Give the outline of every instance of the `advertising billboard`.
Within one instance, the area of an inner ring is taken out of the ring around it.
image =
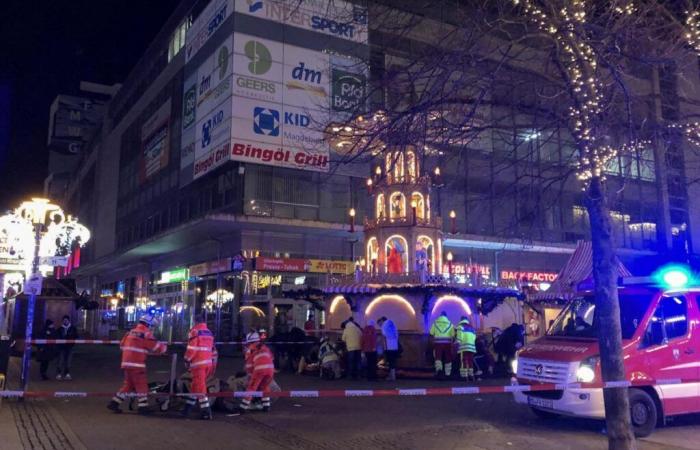
[[[355,5],[342,1],[314,0],[236,0],[236,12],[278,22],[290,26],[312,31],[358,43],[366,44],[368,39],[368,22],[367,9],[359,5]]]
[[[330,171],[330,146],[324,139],[324,131],[330,120],[343,120],[355,113],[363,100],[367,81],[366,65],[357,59],[339,55],[332,51],[303,47],[313,38],[296,39],[293,44],[241,32],[233,32],[233,20],[225,23],[235,7],[235,13],[276,22],[270,24],[271,29],[292,26],[314,32],[324,40],[328,40],[321,34],[363,44],[367,43],[366,10],[345,2],[299,1],[212,0],[187,32],[187,68],[183,91],[181,166],[185,183],[204,176],[228,161],[238,161],[313,171]],[[259,26],[263,21],[253,20],[248,27]],[[284,36],[284,33],[272,32],[268,36]]]
[[[162,169],[166,167],[169,159],[170,135],[171,100],[169,98],[143,125],[141,131],[141,154],[139,172],[139,177],[141,184]]]

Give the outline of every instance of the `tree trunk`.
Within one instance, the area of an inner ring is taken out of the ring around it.
[[[617,287],[617,263],[612,236],[612,228],[603,185],[601,178],[595,177],[591,180],[588,190],[587,207],[590,222],[593,254],[592,261],[595,290],[596,316],[603,382],[626,380],[623,356],[619,305]],[[610,450],[626,450],[637,449],[631,425],[628,388],[604,388],[605,415]]]

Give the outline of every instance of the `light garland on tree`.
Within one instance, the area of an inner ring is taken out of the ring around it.
[[[690,123],[672,124],[668,125],[669,128],[680,129],[687,138],[690,143],[696,146],[700,147],[700,122],[694,122]]]
[[[597,146],[594,130],[596,122],[602,112],[603,87],[598,74],[597,54],[594,49],[586,40],[586,2],[582,0],[574,0],[560,9],[555,17],[551,17],[531,0],[513,0],[514,5],[521,5],[526,16],[543,32],[552,37],[564,52],[564,56],[561,61],[570,81],[574,105],[569,107],[569,117],[572,133],[578,145],[581,156],[577,173],[579,180],[589,180],[593,177],[602,177],[607,163],[618,155],[618,149],[607,145]],[[616,6],[613,10],[616,15],[632,15],[636,10],[633,1],[620,6]],[[633,143],[628,146],[622,146],[628,149],[637,145]]]
[[[691,12],[687,11],[685,12],[687,16],[685,24],[686,24],[685,38],[689,45],[698,53],[700,53],[700,11],[695,10]]]

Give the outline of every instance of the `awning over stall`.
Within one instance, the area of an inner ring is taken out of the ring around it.
[[[547,291],[538,293],[529,298],[530,300],[541,301],[560,299],[568,300],[577,294],[577,286],[582,282],[586,280],[592,279],[592,243],[588,241],[579,241],[577,246],[574,252],[568,261],[561,270],[555,280]],[[618,276],[623,277],[627,277],[632,276],[631,272],[618,260],[617,265]]]

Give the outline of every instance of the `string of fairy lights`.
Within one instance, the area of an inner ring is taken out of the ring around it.
[[[574,102],[569,108],[569,118],[574,137],[578,144],[580,156],[577,166],[577,178],[583,181],[589,180],[594,177],[604,178],[604,171],[609,162],[621,152],[636,149],[643,141],[617,147],[606,145],[596,145],[595,124],[602,112],[603,88],[598,72],[597,53],[588,42],[585,28],[587,17],[587,3],[582,0],[573,0],[560,8],[557,13],[551,16],[545,12],[531,0],[512,0],[516,6],[521,6],[526,17],[542,31],[552,37],[565,54],[561,61],[570,81]],[[614,7],[614,13],[618,15],[632,15],[636,10],[633,2]]]
[[[686,40],[691,47],[698,53],[700,53],[700,11],[691,11],[693,12],[686,11],[686,23],[685,36]]]

